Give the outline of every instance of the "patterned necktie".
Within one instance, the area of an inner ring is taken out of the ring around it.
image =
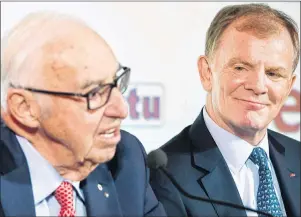
[[[73,204],[73,189],[72,185],[69,182],[63,181],[60,186],[56,189],[55,193],[55,197],[60,205],[61,207],[59,214],[59,217],[74,217],[75,215],[75,210]]]
[[[283,216],[277,196],[274,188],[271,171],[270,170],[268,164],[268,158],[266,152],[261,148],[254,148],[249,158],[255,164],[259,166],[259,172],[258,170],[259,178],[259,185],[257,195],[257,209],[264,212],[268,213],[274,216],[280,217]]]

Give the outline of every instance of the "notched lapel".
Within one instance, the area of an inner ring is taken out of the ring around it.
[[[221,162],[212,172],[200,179],[200,181],[204,187],[204,189],[210,199],[218,200],[228,202],[242,206],[243,206],[242,202],[235,184],[231,176],[227,171],[228,169],[226,165]],[[213,204],[214,207],[219,216],[246,216],[246,212],[243,210],[215,204]]]
[[[233,203],[242,206],[243,204],[236,186],[229,169],[223,157],[211,135],[209,131],[206,126],[203,116],[203,109],[199,116],[196,120],[191,127],[189,134],[192,142],[192,166],[197,169],[201,171],[202,175],[198,180],[198,182],[209,198],[210,199],[219,200]],[[218,204],[212,204],[218,216],[246,216],[246,211],[226,206],[216,205]]]
[[[100,216],[107,217],[112,216],[117,217],[122,215],[118,197],[113,179],[110,172],[105,164],[99,166],[90,174],[86,180],[81,183],[81,186],[83,189],[85,197],[85,202],[88,216]]]
[[[29,173],[28,169],[27,164],[23,164],[23,165],[1,177],[0,184],[1,201],[4,212],[6,216],[34,216],[36,215],[33,195]]]
[[[202,168],[210,171],[208,174],[200,178],[198,181],[201,187],[205,192],[210,199],[223,201],[233,203],[238,205],[243,206],[240,196],[234,181],[226,163],[223,159],[218,156],[211,156],[211,158],[203,158],[203,166],[206,164],[207,168]],[[216,204],[212,204],[219,217],[220,216],[246,216],[246,211],[239,209],[229,207]],[[201,156],[194,156],[197,158],[202,158]],[[216,161],[217,157],[220,160]]]
[[[300,216],[300,169],[297,168],[296,162],[293,162],[294,159],[291,159],[290,155],[286,149],[280,144],[275,140],[270,137],[270,154],[271,160],[273,164],[279,184],[283,201],[285,205],[286,212],[288,216]]]
[[[1,119],[1,144],[0,162],[1,166],[0,173],[2,173],[0,179],[0,199],[3,210],[6,216],[36,216],[35,210],[34,199],[28,165],[24,154],[20,146],[14,133],[8,128],[4,124]]]

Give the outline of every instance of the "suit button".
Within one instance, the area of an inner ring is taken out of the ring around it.
[[[109,197],[109,193],[105,192],[104,195],[107,199]]]

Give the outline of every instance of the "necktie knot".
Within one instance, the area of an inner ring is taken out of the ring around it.
[[[258,147],[256,148],[254,148],[249,158],[250,158],[251,161],[255,164],[259,166],[259,168],[260,168],[268,166],[268,158],[266,153],[262,148]]]
[[[60,186],[56,189],[55,193],[55,197],[60,205],[61,207],[60,211],[59,216],[63,217],[64,216],[75,216],[75,210],[73,206],[73,188],[72,186],[69,182],[63,181]]]

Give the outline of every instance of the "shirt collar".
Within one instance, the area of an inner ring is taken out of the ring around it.
[[[209,131],[217,145],[219,149],[231,171],[235,174],[241,170],[245,163],[248,159],[252,151],[256,147],[260,147],[264,149],[269,157],[269,153],[268,138],[267,133],[265,133],[265,136],[257,146],[252,145],[246,141],[227,131],[216,124],[210,117],[207,112],[204,106],[203,113],[205,123]]]
[[[45,199],[55,191],[63,181],[67,181],[71,183],[76,190],[77,194],[84,200],[83,194],[79,187],[80,182],[74,182],[67,180],[60,176],[53,166],[36,150],[28,140],[23,137],[16,135],[17,139],[18,140],[27,160],[28,165],[30,174],[32,187],[33,191],[35,205],[39,204],[39,203]]]

